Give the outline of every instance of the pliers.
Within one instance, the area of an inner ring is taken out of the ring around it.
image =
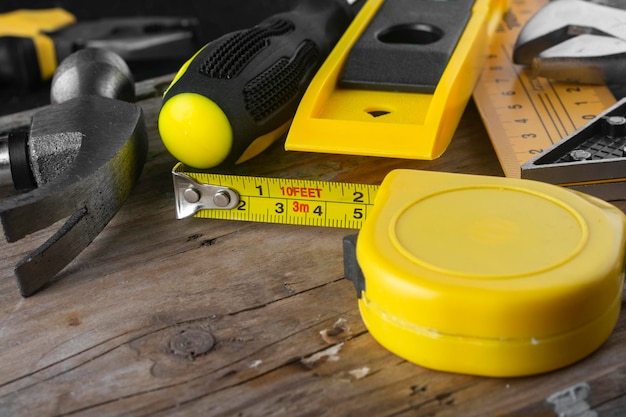
[[[141,61],[169,59],[185,59],[197,50],[198,44],[199,23],[196,18],[180,17],[143,17],[115,18],[78,22],[72,14],[61,8],[30,10],[22,9],[0,15],[0,83],[29,88],[50,79],[60,62],[77,50],[88,48],[107,49],[117,54],[129,63]]]
[[[598,0],[594,1],[572,0],[557,0],[549,3],[539,10],[526,24],[520,32],[514,50],[513,59],[516,64],[532,66],[534,75],[562,81],[590,84],[624,84],[626,71],[626,0]]]

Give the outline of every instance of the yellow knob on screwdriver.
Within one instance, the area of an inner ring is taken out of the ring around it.
[[[164,145],[175,158],[193,167],[210,167],[218,165],[225,160],[231,151],[233,140],[233,132],[228,118],[217,104],[205,96],[194,93],[183,93],[175,96],[164,103],[158,122],[158,126]]]

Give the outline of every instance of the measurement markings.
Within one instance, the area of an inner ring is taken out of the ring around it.
[[[542,123],[546,127],[546,131],[549,142],[548,147],[560,140],[562,136],[555,118],[558,119],[558,116],[553,116],[554,113],[550,111],[556,111],[550,102],[550,99],[547,94],[542,95],[538,95],[538,99],[546,115],[547,120],[549,120],[551,125],[556,131],[556,141],[550,133],[545,120],[541,115],[541,113],[537,113]]]
[[[565,133],[563,137],[567,136],[577,129],[576,123],[574,121],[568,110],[564,100],[562,98],[558,93],[555,84],[551,80],[547,80],[549,87],[559,104],[561,109],[563,109],[564,115],[568,120],[571,127],[571,131],[564,126]]]
[[[353,228],[359,228],[367,216],[370,207],[373,203],[378,186],[373,185],[276,178],[267,178],[198,173],[185,173],[200,183],[217,185],[230,188],[240,196],[238,206],[232,209],[204,209],[197,212],[196,217],[251,221],[274,223]]]
[[[474,90],[474,99],[506,176],[520,178],[520,167],[531,158],[581,128],[596,115],[615,103],[615,98],[606,86],[586,86],[556,82],[543,78],[532,78],[528,69],[513,63],[512,54],[519,32],[528,19],[545,4],[546,0],[516,0],[511,2],[510,8],[492,42],[490,56]]]
[[[536,116],[540,124],[541,125],[549,143],[554,143],[550,130],[543,117],[539,107],[533,98],[533,95],[530,90],[539,91],[543,91],[543,87],[540,83],[537,87],[528,88],[527,84],[531,86],[534,84],[532,79],[527,77],[524,69],[519,67],[513,62],[512,55],[503,45],[502,48],[503,52],[509,66],[515,75],[515,79],[514,83],[518,83],[523,91],[525,97],[535,111],[527,116],[528,117]],[[548,110],[540,95],[538,95],[540,107],[542,108],[547,112]],[[532,151],[527,149],[525,155],[529,160],[533,153]],[[538,135],[538,142],[543,143],[544,140]],[[552,119],[552,124],[554,127],[554,122]]]

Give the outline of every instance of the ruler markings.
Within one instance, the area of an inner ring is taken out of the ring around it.
[[[568,110],[566,103],[563,99],[557,92],[555,85],[551,80],[548,80],[550,88],[554,95],[556,99],[564,110],[568,120],[570,124],[570,131],[564,126],[565,131],[565,135],[568,135],[574,132],[577,128],[576,124],[572,116]]]
[[[512,56],[513,47],[505,48],[503,44],[503,55],[506,57],[508,65],[514,75],[513,83],[518,83],[523,90],[524,94],[523,98],[527,98],[535,113],[527,113],[526,117],[536,116],[538,121],[546,135],[550,144],[556,143],[563,136],[558,127],[554,117],[559,118],[556,108],[547,104],[551,102],[549,95],[546,91],[543,80],[532,78],[527,76],[527,70],[514,64]],[[525,151],[532,154],[542,150],[540,146],[536,151],[526,148]]]
[[[544,79],[534,79],[528,75],[528,70],[512,63],[512,50],[519,31],[530,15],[544,4],[547,0],[513,0],[509,11],[494,36],[491,52],[474,92],[474,98],[506,176],[520,177],[520,166],[535,154],[557,142],[570,131],[569,124],[575,130],[616,101],[605,86],[579,86],[549,82]],[[185,173],[201,183],[218,185],[231,188],[240,194],[244,210],[239,207],[232,210],[200,210],[198,217],[260,221],[277,223],[314,224],[335,227],[359,228],[374,202],[377,186],[358,184],[332,183],[312,180],[293,180],[278,178],[241,177],[210,174]],[[256,205],[263,205],[259,214]],[[318,189],[323,191],[323,195],[316,195]],[[283,203],[283,208],[277,207],[276,203]],[[298,196],[283,195],[290,192]],[[297,213],[293,213],[293,208],[298,208]],[[275,213],[276,208],[284,212]],[[316,214],[317,205],[321,207]]]
[[[537,98],[541,105],[541,108],[545,114],[545,118],[540,116],[542,123],[546,129],[550,145],[551,145],[559,141],[562,136],[563,138],[563,133],[559,130],[559,126],[554,118],[558,119],[558,115],[556,114],[556,110],[551,104],[549,95],[545,94],[538,94]],[[554,129],[555,133],[550,135],[550,126]],[[548,120],[551,123],[547,123]]]
[[[596,115],[615,103],[615,99],[606,86],[589,86],[555,82],[542,78],[533,78],[529,70],[512,62],[512,54],[514,46],[520,31],[528,19],[548,1],[544,0],[513,0],[493,39],[488,60],[474,91],[474,99],[493,144],[506,176],[519,178],[521,165],[538,153],[558,142],[583,126]]]
[[[316,180],[306,180],[236,176],[188,172],[182,172],[202,184],[211,184],[230,188],[239,194],[240,202],[238,207],[229,210],[215,209],[202,209],[195,215],[198,217],[302,225],[354,228],[359,228],[366,217],[373,202],[378,186],[363,184],[327,182]]]

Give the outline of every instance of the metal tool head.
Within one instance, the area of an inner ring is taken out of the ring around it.
[[[135,102],[135,89],[134,78],[126,62],[117,54],[105,49],[87,48],[71,55],[61,62],[52,79],[50,97],[52,104],[57,104],[81,96],[95,95],[105,97],[113,98],[129,102]]]
[[[15,272],[20,293],[24,296],[29,296],[42,287],[85,249],[110,221],[132,190],[140,174],[147,155],[147,132],[141,108],[134,104],[112,98],[95,95],[88,89],[75,91],[79,96],[41,110],[32,117],[29,135],[30,142],[35,142],[41,151],[37,164],[46,168],[41,181],[37,181],[37,187],[28,192],[12,196],[0,201],[0,218],[7,242],[14,242],[33,232],[49,226],[61,219],[67,219],[61,228],[50,238],[18,263]],[[58,147],[64,148],[64,152],[53,152]],[[87,58],[84,51],[80,51],[82,57]],[[48,157],[58,158],[50,161]]]
[[[608,201],[622,200],[626,199],[626,99],[622,99],[592,120],[585,126],[522,165],[521,170],[521,177],[565,186],[590,194]]]
[[[513,61],[518,64],[532,66],[535,75],[563,81],[596,84],[623,83],[626,63],[626,10],[612,6],[620,6],[619,2],[609,1],[610,6],[582,0],[559,0],[548,3],[533,16],[520,31],[514,50]]]
[[[51,35],[54,40],[58,56],[68,56],[77,49],[88,48],[106,49],[114,52],[127,61],[142,61],[172,59],[186,59],[197,50],[198,44],[199,23],[197,19],[190,17],[129,17],[104,19],[93,21],[79,22],[65,27]]]
[[[31,295],[49,281],[90,244],[112,218],[130,193],[143,167],[147,149],[147,136],[141,110],[132,104],[101,97],[91,96],[75,99],[51,108],[34,116],[31,134],[43,133],[50,136],[65,135],[68,131],[75,132],[82,137],[80,149],[71,166],[53,180],[29,192],[0,201],[0,216],[7,241],[12,242],[20,239],[30,233],[48,226],[60,219],[68,217],[67,221],[53,236],[18,263],[15,272],[20,293],[24,296]],[[85,123],[93,119],[97,114],[98,124]]]

